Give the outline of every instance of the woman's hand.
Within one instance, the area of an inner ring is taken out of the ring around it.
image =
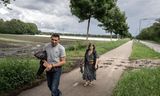
[[[96,71],[98,68],[98,64],[96,64],[95,67]]]

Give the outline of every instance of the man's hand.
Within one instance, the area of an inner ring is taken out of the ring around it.
[[[45,60],[42,61],[44,62],[43,65],[47,68],[44,70],[48,71],[52,69],[52,64],[50,64]]]

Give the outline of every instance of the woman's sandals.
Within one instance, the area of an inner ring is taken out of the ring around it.
[[[85,84],[83,86],[85,87],[89,85],[90,86],[92,86],[95,85],[91,82],[85,82]]]

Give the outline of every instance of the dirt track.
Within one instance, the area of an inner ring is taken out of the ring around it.
[[[80,70],[78,69],[76,69],[68,73],[63,74],[61,78],[60,88],[63,94],[63,96],[111,96],[113,90],[125,68],[123,65],[127,65],[129,64],[128,57],[130,56],[132,48],[132,41],[129,41],[121,46],[102,55],[100,57],[100,62],[99,67],[100,67],[97,71],[97,79],[98,80],[94,81],[94,86],[90,86],[84,87],[83,86],[84,81],[82,80]],[[41,85],[31,89],[25,91],[18,95],[19,96],[50,96],[50,92],[47,86],[47,83],[45,82],[41,84]]]

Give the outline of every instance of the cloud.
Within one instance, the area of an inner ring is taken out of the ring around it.
[[[130,28],[129,31],[132,32],[133,35],[137,35],[139,32],[139,20],[143,18],[159,18],[160,16],[160,12],[159,14],[160,5],[159,7],[160,1],[158,0],[118,0],[118,6],[119,6],[121,10],[125,11],[127,18],[128,23]],[[141,23],[148,23],[148,21],[144,21]],[[148,24],[143,24],[146,25],[148,26]],[[141,27],[145,27],[147,26],[143,26]]]
[[[60,15],[65,15],[70,14],[71,16],[69,5],[69,0],[30,0],[28,1],[24,0],[20,0],[22,1],[18,1],[14,2],[15,4],[16,5],[20,7],[21,7],[32,10],[38,10],[47,14],[57,15],[62,16]],[[28,3],[23,3],[25,2],[30,2]]]
[[[2,18],[6,20],[15,19],[19,19],[25,22],[29,22],[36,23],[39,29],[43,31],[43,30],[47,31],[59,31],[64,32],[62,31],[77,33],[81,33],[86,34],[87,26],[87,21],[85,21],[81,23],[77,22],[80,20],[75,16],[71,14],[69,5],[70,1],[68,0],[15,0],[17,1],[11,3],[13,4],[9,6],[13,9],[12,10],[4,9],[5,8],[0,8],[0,18]],[[139,33],[139,20],[143,18],[151,18],[149,17],[159,18],[160,16],[160,1],[158,0],[118,0],[118,5],[122,11],[125,11],[127,19],[128,24],[130,28],[129,31],[133,34],[131,35],[135,35]],[[90,33],[93,34],[107,34],[101,28],[97,26],[100,23],[96,20],[91,18]],[[148,26],[150,22],[151,21],[143,21],[142,23],[142,27]]]
[[[8,13],[8,11],[6,9],[2,8],[0,8],[0,14],[4,14],[3,15]]]
[[[25,22],[29,22],[36,23],[36,24],[40,30],[45,31],[51,31],[64,32],[64,31],[68,32],[77,33],[86,34],[87,26],[87,21],[81,23],[77,22],[80,20],[77,17],[72,15],[70,11],[69,2],[69,0],[30,0],[27,1],[23,0],[16,0],[10,7],[13,9],[8,11],[10,12],[2,16],[0,16],[1,17],[7,20],[14,18],[15,19],[19,19]],[[99,22],[93,19],[91,20],[90,29],[90,34],[106,34],[102,29],[97,26],[98,23]]]

